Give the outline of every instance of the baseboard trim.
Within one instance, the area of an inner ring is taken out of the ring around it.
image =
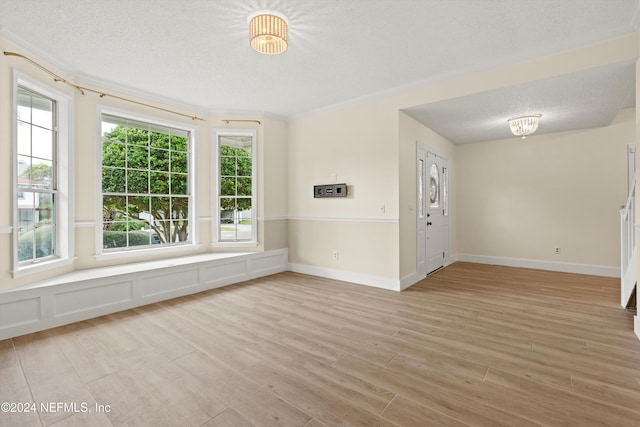
[[[426,275],[419,276],[417,272],[415,272],[403,277],[400,281],[400,290],[402,291],[408,288],[423,279],[426,278]]]
[[[615,267],[611,267],[580,264],[555,262],[513,258],[495,257],[466,254],[457,254],[451,257],[458,261],[514,267],[536,269],[580,274],[620,278],[620,269]]]
[[[289,263],[288,266],[289,271],[315,276],[336,280],[390,290],[401,291],[401,286],[400,281],[394,279],[340,270],[295,263]]]
[[[286,271],[288,260],[288,249],[249,253],[203,254],[156,261],[78,271],[23,287],[0,292],[0,340],[43,330],[161,301],[204,291]]]

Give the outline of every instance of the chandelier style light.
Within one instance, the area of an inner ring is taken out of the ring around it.
[[[537,130],[539,122],[540,114],[534,114],[508,119],[511,131],[515,136],[521,136],[524,140],[528,134],[529,135],[533,133]]]
[[[288,23],[282,18],[272,14],[260,14],[253,17],[250,21],[250,44],[253,49],[260,53],[270,55],[275,55],[283,53],[288,48]]]

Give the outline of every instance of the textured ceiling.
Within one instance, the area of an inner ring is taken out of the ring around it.
[[[404,111],[431,129],[457,144],[479,142],[513,137],[507,124],[507,119],[528,114],[541,114],[540,124],[536,134],[540,134],[606,126],[611,123],[620,109],[635,106],[635,60],[590,69],[494,90],[446,100],[409,108]]]
[[[586,45],[635,32],[632,20],[637,14],[638,0],[205,0],[0,0],[0,33],[71,75],[77,83],[93,83],[104,89],[116,88],[208,112],[262,112],[288,117],[337,105],[421,82],[441,81]],[[251,50],[248,39],[248,17],[260,10],[277,11],[290,21],[289,48],[283,55],[265,56]],[[479,101],[485,102],[494,94],[496,104],[510,96],[506,90],[474,95],[475,99],[445,101],[410,111],[419,118],[426,112],[438,115],[438,107],[449,108]],[[546,94],[556,95],[555,100],[539,100],[541,106],[551,109],[556,101],[562,101],[554,81],[526,84],[517,91],[544,89]],[[608,70],[628,78],[628,71],[623,65],[575,77],[595,87]],[[460,142],[468,142],[473,129],[461,133]],[[573,107],[566,104],[557,108],[567,111]],[[440,126],[440,132],[447,137],[447,128]],[[588,96],[578,87],[581,96]]]

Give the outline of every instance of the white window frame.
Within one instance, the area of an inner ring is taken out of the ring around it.
[[[212,168],[215,168],[214,175],[214,181],[212,199],[212,246],[223,248],[252,248],[258,246],[258,220],[257,192],[258,186],[257,179],[258,175],[257,171],[258,167],[257,161],[258,157],[257,153],[258,149],[257,132],[251,129],[214,129],[213,133],[212,156]],[[220,186],[221,177],[220,173],[219,144],[219,136],[248,136],[252,137],[252,151],[251,155],[252,167],[252,207],[253,211],[252,218],[252,233],[251,240],[237,241],[220,241],[220,221],[219,196],[221,191]]]
[[[125,110],[98,105],[97,111],[96,128],[97,132],[96,137],[96,230],[95,236],[96,248],[95,260],[106,260],[130,258],[134,256],[165,255],[178,254],[199,248],[197,204],[195,200],[197,194],[196,181],[197,172],[196,167],[196,154],[197,128],[183,123],[170,121]],[[190,134],[188,187],[189,185],[189,228],[190,242],[164,245],[157,247],[151,247],[147,246],[124,248],[117,250],[104,251],[103,245],[102,228],[103,219],[102,214],[103,201],[102,184],[102,115],[110,115],[129,120],[143,122],[155,125],[173,128],[186,131]]]
[[[12,201],[13,211],[13,263],[12,277],[17,278],[58,268],[72,264],[74,260],[73,191],[72,181],[73,169],[73,98],[46,85],[14,69],[12,94],[13,98],[12,129],[13,181],[13,197]],[[49,259],[35,262],[30,264],[18,263],[18,207],[16,202],[19,193],[17,175],[18,168],[17,151],[17,87],[20,86],[54,100],[56,104],[57,142],[54,165],[56,169],[57,181],[56,201],[54,207],[56,220],[55,237],[55,256]]]

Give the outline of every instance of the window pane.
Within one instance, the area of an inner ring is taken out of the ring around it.
[[[251,196],[252,194],[252,179],[250,178],[238,178],[237,181],[237,195],[240,196]]]
[[[236,225],[237,229],[237,240],[251,240],[252,238],[253,210],[251,205],[253,200],[250,198],[238,198],[237,202],[238,206],[237,223]]]
[[[54,246],[55,242],[54,237],[54,230],[52,224],[48,223],[50,224],[45,224],[36,228],[35,237],[35,258],[43,258],[48,257],[54,255]]]
[[[251,210],[252,208],[252,199],[249,197],[240,197],[236,199],[237,209],[241,211]]]
[[[22,87],[17,87],[17,114],[15,147],[17,155],[17,182],[18,196],[16,201],[18,230],[18,262],[28,262],[54,256],[56,244],[55,185],[55,172],[54,155],[56,144],[54,132],[54,121],[55,101]],[[31,189],[38,191],[27,191]]]
[[[26,89],[19,87],[17,91],[17,117],[19,122],[32,123],[31,114],[31,92]]]
[[[102,158],[102,162],[103,166],[119,167],[122,168],[126,167],[126,146],[121,143],[109,142],[111,141],[103,143]]]
[[[177,194],[184,195],[188,194],[188,176],[181,174],[171,174],[171,194]]]
[[[150,172],[151,188],[151,194],[169,194],[169,188],[170,174],[162,172]]]
[[[174,172],[187,173],[188,158],[188,154],[185,152],[175,151],[171,151],[171,171]]]
[[[164,220],[170,218],[169,214],[170,210],[170,197],[150,197],[151,205],[151,220]]]
[[[143,124],[135,122],[127,121],[127,143],[131,145],[136,145],[147,146],[149,143],[149,136],[148,125]]]
[[[34,253],[35,243],[34,239],[35,221],[34,215],[35,198],[35,193],[31,192],[23,192],[22,195],[23,195],[22,199],[18,200],[18,261],[34,260]]]
[[[126,222],[117,222],[110,224],[109,229],[103,229],[103,248],[122,248],[127,247],[128,243],[128,228]]]
[[[128,196],[127,199],[127,215],[130,221],[141,220],[148,224],[151,218],[149,214],[150,202],[150,198],[143,196]]]
[[[176,136],[177,135],[172,136],[170,141],[171,143],[171,150],[173,151],[188,152],[188,133],[178,131],[180,130],[172,130],[181,134]]]
[[[424,160],[419,158],[418,167],[418,218],[424,218],[425,205],[424,204]]]
[[[448,190],[448,170],[447,168],[443,168],[442,181],[442,185],[443,207],[443,213],[446,217],[449,213],[449,209]]]
[[[17,131],[17,150],[18,154],[29,156],[31,155],[31,127],[28,123],[18,122]]]
[[[126,197],[122,196],[103,196],[103,229],[106,230],[111,229],[112,223],[123,220],[127,217],[122,214],[127,213]]]
[[[430,174],[430,208],[438,208],[440,205],[440,192],[439,173],[438,168],[436,164],[432,164]]]
[[[236,199],[234,198],[229,198],[224,197],[220,198],[220,204],[219,206],[221,211],[234,211],[236,208]],[[231,218],[233,217],[227,214],[226,216],[227,218]]]
[[[51,130],[53,129],[53,101],[49,99],[36,94],[32,94],[32,125]]]
[[[236,157],[220,157],[220,170],[222,176],[236,176]]]
[[[189,214],[188,216],[189,208],[189,200],[185,197],[174,197],[171,202],[172,204],[172,212],[171,216],[172,220],[172,224],[173,242],[180,242],[187,241],[189,237]]]
[[[127,167],[131,169],[148,169],[149,165],[149,150],[148,148],[135,145],[127,145]]]
[[[149,172],[144,171],[127,170],[127,192],[139,194],[144,193],[148,193],[149,190],[148,185]]]
[[[219,241],[251,241],[254,237],[255,218],[252,211],[253,195],[253,160],[252,153],[254,141],[254,135],[218,135],[219,169],[220,174],[218,183],[220,192],[219,197],[220,221],[218,235]]]
[[[125,169],[103,168],[102,175],[102,191],[105,193],[120,193],[125,192],[126,184],[126,173]]]
[[[236,137],[236,141],[237,153],[238,156],[245,156],[250,157],[251,155],[253,140],[253,138],[249,136],[242,136],[240,137]]]
[[[32,188],[49,189],[53,188],[53,162],[50,160],[41,160],[36,158],[32,158],[32,163],[31,168],[24,172],[31,181]]]
[[[53,209],[54,195],[50,193],[36,193],[35,196],[36,205],[35,206],[36,213],[35,220],[36,224],[36,228],[44,224],[52,224],[54,219],[54,213]]]
[[[103,165],[120,165],[124,159],[123,169],[103,168],[103,190],[112,192],[121,196],[128,202],[120,215],[126,220],[127,228],[125,232],[127,237],[123,247],[155,245],[169,243],[173,241],[188,241],[185,224],[188,220],[189,190],[189,169],[188,156],[189,132],[168,127],[104,115],[102,124],[103,134]],[[172,195],[178,194],[187,202],[172,205]],[[123,141],[119,148],[124,147],[124,151],[118,151],[111,147],[114,141]],[[117,151],[118,156],[109,151]]]
[[[17,170],[18,174],[17,180],[18,184],[18,188],[31,188],[31,181],[30,177],[31,173],[31,157],[19,155],[17,160],[18,166]]]
[[[142,230],[143,223],[137,222],[132,222],[128,224],[128,232],[129,246],[143,246],[150,245],[151,243],[152,234],[150,230]]]
[[[150,139],[150,143],[151,147],[167,149],[169,148],[170,135],[166,133],[161,133],[152,131],[149,135]]]
[[[236,177],[222,177],[220,184],[220,194],[224,196],[236,196]]]
[[[169,150],[154,149],[150,149],[150,169],[157,171],[169,171]],[[185,166],[185,173],[186,171],[186,164]]]
[[[42,159],[53,160],[53,134],[52,130],[44,129],[39,127],[33,126],[32,129],[32,156],[37,157]]]
[[[238,157],[237,160],[238,171],[237,172],[238,176],[252,177],[252,162],[250,157]]]

